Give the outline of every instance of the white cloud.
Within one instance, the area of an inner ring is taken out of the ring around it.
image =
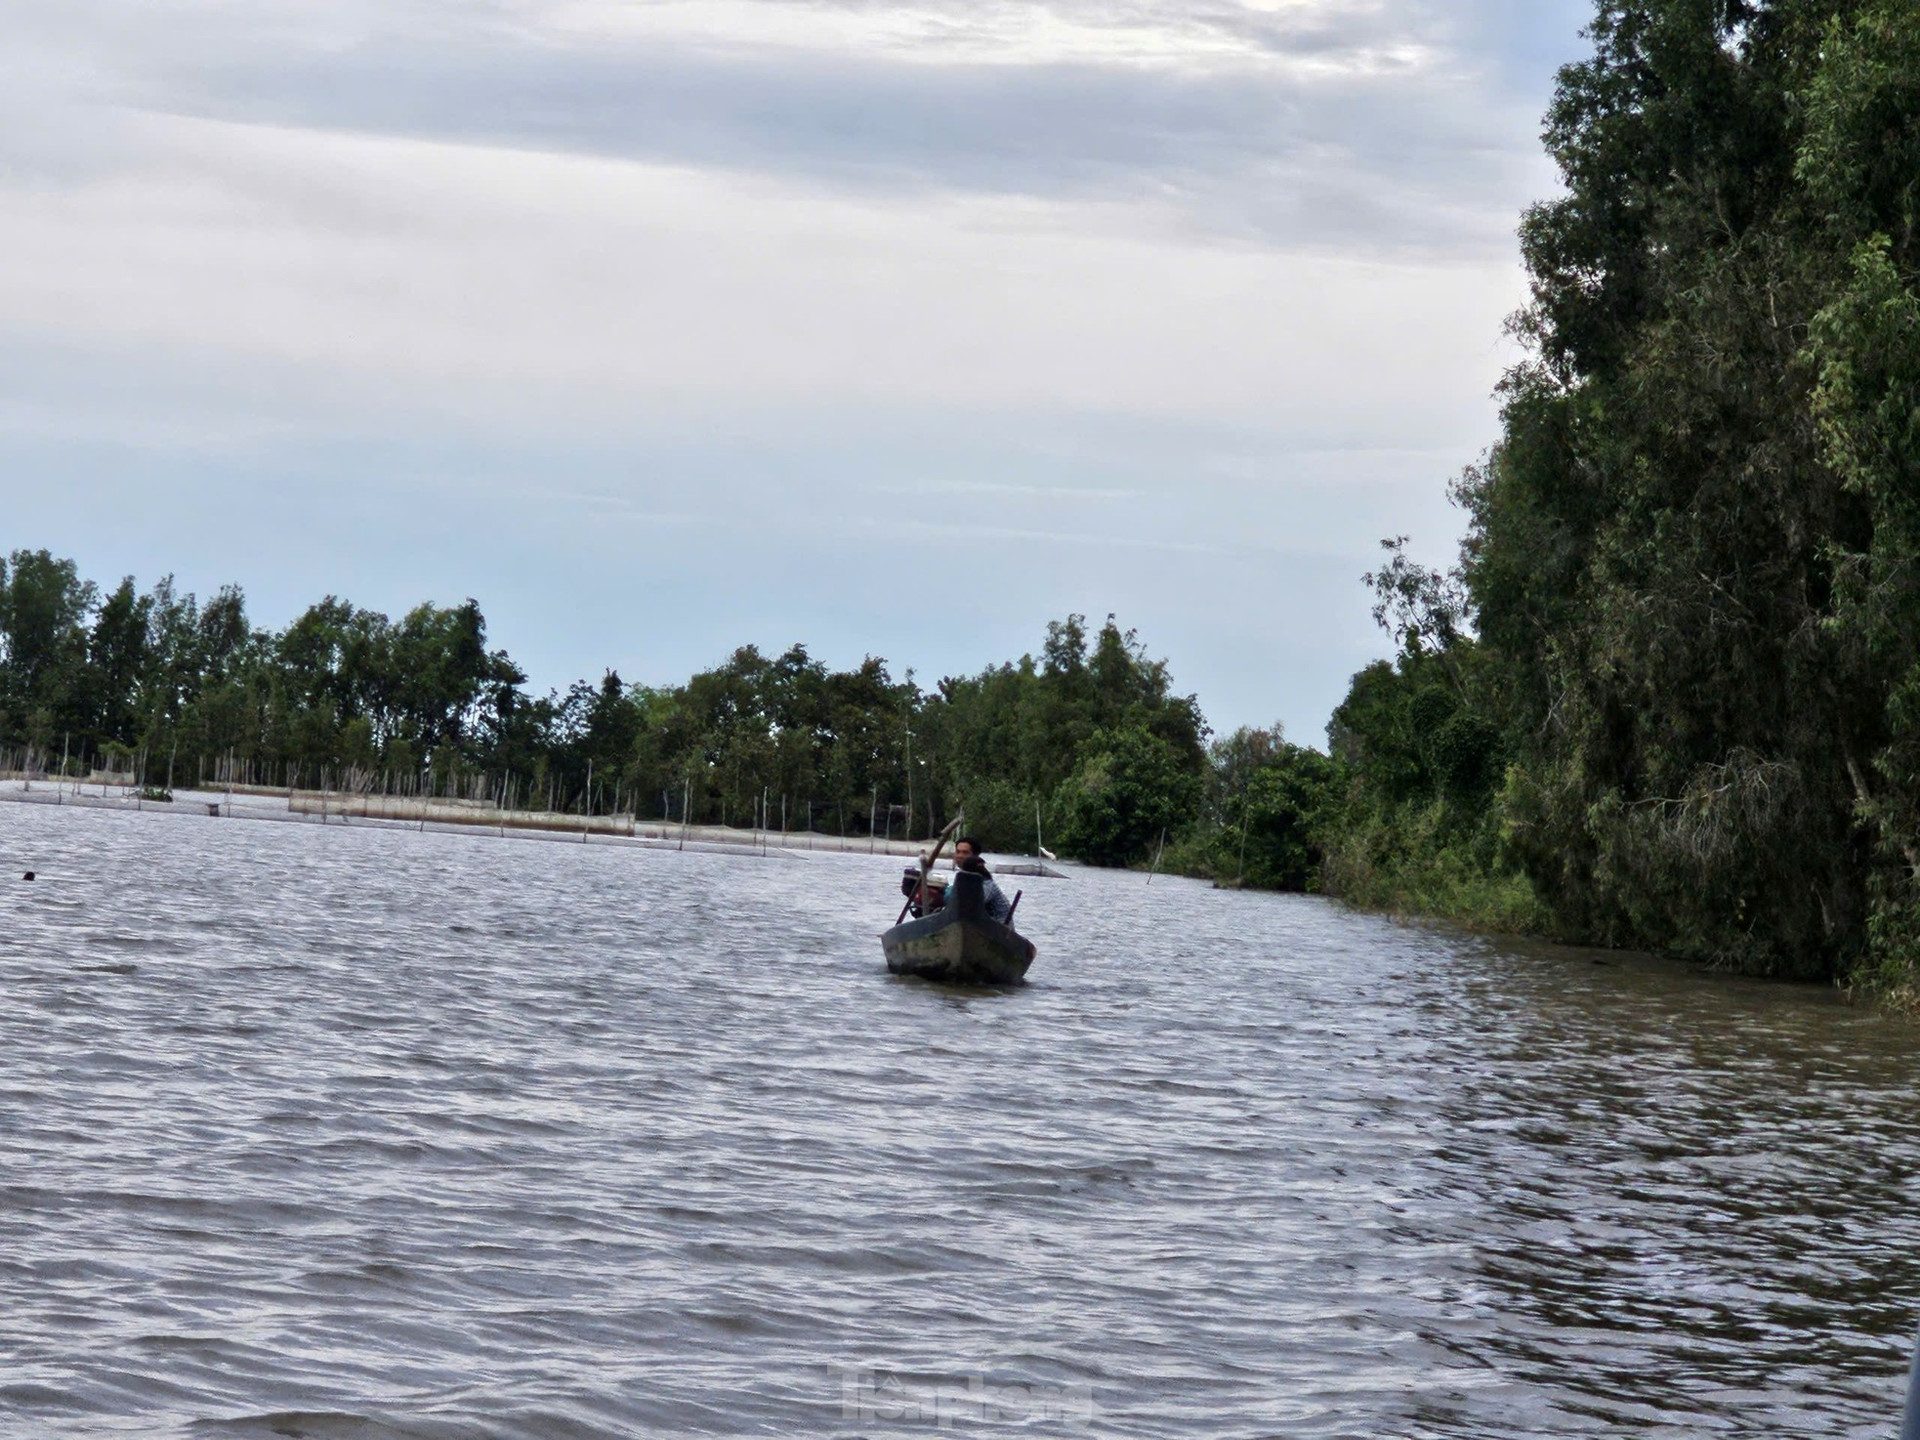
[[[144,121],[141,165],[58,188],[0,192],[0,324],[48,337],[233,353],[389,377],[431,394],[521,387],[546,404],[567,393],[606,405],[896,401],[918,405],[1264,417],[1304,424],[1356,423],[1391,395],[1401,415],[1434,413],[1464,394],[1444,370],[1460,343],[1518,297],[1509,268],[1348,261],[1197,241],[1152,207],[958,195],[875,201],[749,177],[531,152],[177,120]],[[1495,372],[1489,356],[1463,392],[1484,395]]]
[[[312,3],[222,4],[74,0],[56,12],[28,6],[0,75],[63,91],[69,101],[278,126],[551,150],[756,174],[879,193],[922,190],[1157,201],[1199,229],[1286,248],[1494,254],[1504,249],[1515,208],[1544,182],[1530,134],[1537,97],[1509,94],[1492,59],[1459,48],[1460,28],[1482,3],[1440,7],[1431,0],[1305,1],[1265,7],[1215,0],[1180,3],[832,3],[828,0],[660,0],[656,3]]]
[[[1406,26],[1411,7],[1364,0],[1271,0],[1267,3],[1116,3],[1112,0],[1075,0],[1043,5],[1006,0],[953,0],[949,3],[860,4],[817,0],[662,0],[642,5],[613,0],[560,0],[518,6],[527,33],[563,40],[645,41],[729,47],[781,47],[802,52],[869,55],[925,65],[1111,63],[1154,69],[1210,72],[1239,68],[1281,75],[1326,77],[1406,73],[1438,59],[1438,50]]]
[[[550,681],[606,663],[662,680],[737,643],[816,639],[843,660],[871,646],[930,669],[966,667],[1031,641],[1048,614],[1112,610],[1185,653],[1182,682],[1232,697],[1223,720],[1286,717],[1304,739],[1366,649],[1365,602],[1352,582],[1379,533],[1412,530],[1434,558],[1449,538],[1440,482],[1489,438],[1502,318],[1523,296],[1510,236],[1516,210],[1547,184],[1532,138],[1545,68],[1521,71],[1485,37],[1585,0],[917,0],[67,0],[0,1],[0,474],[11,522],[102,573],[179,571],[198,587],[242,579],[275,619],[327,589],[386,606],[477,594],[520,659]],[[938,638],[876,600],[877,573],[934,573],[964,548],[978,603]],[[279,550],[249,570],[247,542],[265,533]],[[634,615],[669,616],[639,640]]]

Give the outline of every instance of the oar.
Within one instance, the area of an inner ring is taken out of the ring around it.
[[[924,914],[927,882],[931,868],[949,839],[961,824],[961,817],[956,817],[940,834],[932,851],[924,855],[920,863],[921,876],[914,903],[919,904]]]
[[[1018,890],[1010,906],[1004,923],[1008,928],[1012,928],[1014,917],[1023,894],[1023,890]]]

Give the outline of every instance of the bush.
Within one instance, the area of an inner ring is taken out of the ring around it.
[[[1326,829],[1338,808],[1338,770],[1331,758],[1310,749],[1287,746],[1253,776],[1244,797],[1239,825],[1223,832],[1223,839],[1237,844],[1234,874],[1252,886],[1295,892],[1319,891]]]
[[[1054,807],[1063,847],[1080,859],[1096,865],[1121,866],[1145,859],[1162,834],[1175,832],[1195,818],[1200,798],[1200,780],[1183,765],[1177,750],[1143,726],[1096,732],[1082,747],[1078,766],[1056,793]]]
[[[1032,791],[1014,781],[973,779],[962,783],[959,808],[965,816],[965,831],[979,839],[986,849],[1003,853],[1028,853],[1036,843],[1035,797]]]

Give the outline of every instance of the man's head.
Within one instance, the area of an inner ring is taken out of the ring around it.
[[[975,837],[969,836],[962,836],[956,841],[955,850],[956,862],[963,862],[970,859],[977,858],[981,855],[981,846]]]

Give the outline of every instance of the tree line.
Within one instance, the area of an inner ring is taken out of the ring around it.
[[[1394,541],[1371,582],[1396,655],[1358,674],[1329,731],[1330,753],[1292,765],[1322,886],[1355,899],[1605,944],[1673,951],[1757,972],[1848,981],[1911,995],[1920,947],[1920,174],[1920,25],[1909,0],[1602,0],[1588,32],[1592,53],[1561,70],[1544,135],[1566,190],[1525,213],[1519,232],[1532,298],[1512,323],[1527,355],[1504,379],[1498,441],[1453,487],[1470,523],[1457,567],[1424,571]]]
[[[479,798],[571,812],[924,838],[961,813],[991,847],[1027,851],[1042,844],[1104,864],[1128,863],[1192,823],[1206,786],[1208,731],[1196,697],[1174,693],[1167,666],[1111,619],[1094,631],[1079,614],[1048,625],[1040,652],[926,689],[878,657],[835,671],[796,645],[773,657],[749,646],[677,686],[627,684],[615,671],[540,697],[505,651],[490,647],[480,605],[420,605],[398,619],[327,596],[280,631],[255,627],[237,586],[202,601],[165,578],[143,593],[130,576],[106,592],[67,559],[21,549],[0,562],[0,743],[40,770],[131,772],[147,785],[245,784]]]

